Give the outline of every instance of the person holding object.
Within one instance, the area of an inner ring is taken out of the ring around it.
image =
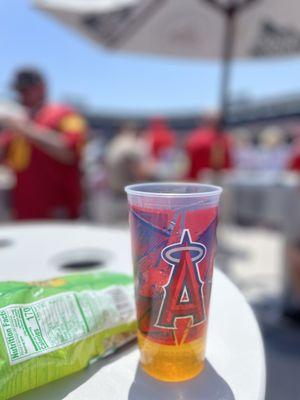
[[[26,110],[27,114],[26,118],[0,117],[0,124],[2,128],[0,135],[0,145],[2,149],[2,159],[16,173],[16,184],[12,196],[13,215],[17,220],[40,219],[51,219],[62,217],[69,219],[79,218],[81,201],[80,168],[81,153],[85,142],[86,128],[86,121],[70,107],[65,105],[48,104],[46,83],[40,72],[32,68],[24,68],[16,72],[13,82],[13,89],[17,92],[20,102]]]

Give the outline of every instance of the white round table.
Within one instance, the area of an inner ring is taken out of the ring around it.
[[[130,346],[111,357],[90,365],[86,370],[21,395],[15,398],[21,400],[59,400],[63,399],[74,400],[171,400],[264,400],[266,375],[263,345],[259,329],[253,313],[240,292],[220,271],[216,269],[212,294],[209,329],[208,335],[207,364],[203,373],[192,380],[182,383],[170,384],[157,381],[146,375],[138,365],[139,354],[136,346]],[[127,231],[116,230],[85,225],[69,224],[28,224],[4,226],[0,227],[0,280],[41,280],[64,274],[71,271],[61,266],[66,265],[68,269],[75,262],[77,269],[84,260],[92,263],[101,257],[105,267],[131,274],[130,238]]]

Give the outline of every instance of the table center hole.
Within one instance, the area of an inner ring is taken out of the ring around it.
[[[52,262],[58,269],[69,270],[84,270],[95,269],[105,267],[108,262],[113,258],[113,254],[105,249],[89,248],[78,249],[68,250],[61,253],[53,257]]]
[[[99,260],[86,259],[86,260],[75,261],[71,261],[63,263],[61,266],[62,269],[89,269],[103,267],[105,264],[105,262],[106,261],[97,259]]]
[[[10,239],[4,238],[0,238],[0,251],[2,248],[6,248],[9,247],[13,245],[13,241]]]

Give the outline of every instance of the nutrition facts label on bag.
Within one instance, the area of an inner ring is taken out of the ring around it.
[[[130,288],[114,286],[100,291],[68,292],[49,297],[30,304],[12,305],[0,309],[0,326],[10,361],[12,365],[55,350],[76,342],[86,337],[123,323],[128,323],[135,318],[133,295]]]

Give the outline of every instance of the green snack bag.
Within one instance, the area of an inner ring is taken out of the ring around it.
[[[136,328],[133,286],[132,278],[121,274],[105,272],[91,274],[70,275],[47,281],[30,283],[16,282],[0,282],[0,400],[5,400],[16,395],[78,371],[86,367],[91,359],[109,354],[134,337]]]

